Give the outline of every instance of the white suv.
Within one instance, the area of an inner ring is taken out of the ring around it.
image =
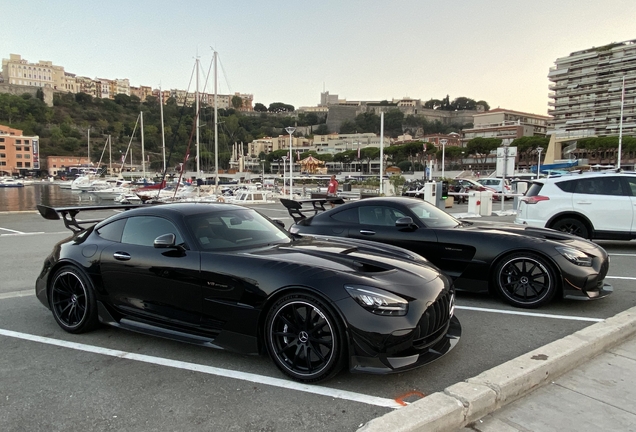
[[[636,238],[636,172],[605,171],[599,172],[578,173],[542,179],[534,180],[520,201],[515,223],[539,227],[545,227],[567,232],[591,239],[631,240]]]

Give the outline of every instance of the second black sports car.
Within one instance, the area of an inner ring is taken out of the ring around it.
[[[569,298],[592,299],[605,297],[612,292],[612,287],[604,282],[609,266],[609,257],[602,247],[572,235],[548,229],[526,227],[512,224],[461,221],[423,200],[405,197],[369,198],[348,203],[325,212],[315,210],[313,216],[306,218],[302,211],[302,202],[281,200],[297,222],[289,228],[290,233],[372,240],[406,248],[423,256],[453,278],[456,289],[476,292],[495,291],[513,306],[532,308],[541,306],[558,294]],[[314,199],[314,208],[319,207]]]
[[[376,373],[400,372],[426,364],[448,353],[460,339],[461,327],[454,315],[454,292],[449,279],[416,254],[393,246],[346,239],[326,240],[293,238],[281,226],[251,209],[229,204],[180,203],[151,206],[84,207],[54,208],[38,206],[43,216],[50,219],[62,218],[75,235],[57,244],[46,261],[36,282],[36,296],[48,308],[61,329],[73,333],[86,332],[100,323],[188,342],[246,353],[267,352],[282,372],[299,381],[316,382],[330,377],[348,365],[349,370]],[[126,210],[95,224],[96,220],[76,220],[77,213],[94,210]]]

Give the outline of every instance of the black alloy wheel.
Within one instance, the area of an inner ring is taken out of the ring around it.
[[[587,227],[581,220],[574,218],[564,218],[558,220],[552,224],[551,228],[560,231],[572,234],[584,238],[589,239],[589,232]]]
[[[97,317],[96,304],[91,283],[87,277],[77,268],[70,266],[65,266],[58,270],[53,277],[49,295],[50,303],[54,318],[61,328],[70,333],[82,333],[91,330],[96,326],[98,321]]]
[[[335,375],[343,366],[345,353],[342,326],[321,300],[309,294],[302,294],[298,293],[285,296],[275,303],[267,315],[265,331],[266,346],[271,357],[278,368],[289,377],[302,382],[309,383],[325,380]]]
[[[536,308],[548,302],[555,296],[557,286],[555,274],[550,264],[543,258],[533,253],[517,253],[506,257],[498,264],[494,273],[496,287],[505,300],[513,306],[525,308]]]

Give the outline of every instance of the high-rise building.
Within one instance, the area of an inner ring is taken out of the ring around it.
[[[589,136],[619,135],[621,107],[623,103],[623,134],[636,135],[636,39],[575,52],[566,57],[558,58],[547,76],[551,82],[549,95],[551,99],[549,113],[553,118],[550,129],[557,138],[577,138]]]

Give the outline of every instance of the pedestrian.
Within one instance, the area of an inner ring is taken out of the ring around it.
[[[327,197],[337,197],[338,187],[338,182],[335,175],[332,175],[328,185],[327,192]],[[333,209],[336,205],[332,202],[331,201],[331,206]]]

